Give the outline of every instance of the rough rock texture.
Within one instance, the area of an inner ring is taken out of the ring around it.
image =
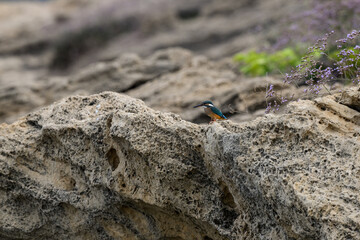
[[[146,104],[157,110],[174,112],[180,114],[182,118],[197,123],[210,121],[203,113],[198,109],[193,109],[192,106],[207,99],[213,100],[233,121],[246,121],[263,114],[266,107],[265,96],[266,88],[272,83],[276,89],[282,89],[282,93],[287,96],[293,95],[296,97],[304,93],[302,88],[297,89],[288,85],[284,85],[280,79],[270,77],[248,78],[240,75],[234,64],[226,60],[212,61],[204,56],[192,54],[190,51],[179,48],[173,48],[158,51],[146,58],[142,58],[135,54],[125,54],[113,61],[93,64],[70,76],[54,77],[47,76],[43,70],[34,75],[15,71],[7,72],[6,65],[0,66],[0,121],[9,123],[39,107],[50,104],[64,97],[76,94],[93,94],[105,91],[117,91],[144,100]],[[12,66],[24,67],[19,62],[13,61]],[[17,81],[7,81],[14,76]]]
[[[155,50],[177,46],[183,47],[202,54],[213,57],[222,57],[231,55],[241,50],[255,48],[274,43],[282,30],[286,17],[298,12],[305,7],[303,2],[280,0],[263,1],[243,0],[179,0],[175,1],[167,0],[104,0],[100,1],[66,0],[58,0],[45,3],[34,2],[28,3],[11,2],[0,3],[0,54],[29,54],[42,55],[46,53],[51,53],[46,64],[53,69],[77,68],[99,60],[115,58],[120,54],[132,52],[144,55],[152,54]]]
[[[199,123],[209,121],[199,112],[188,107],[206,99],[212,99],[234,121],[250,120],[264,112],[264,90],[271,81],[281,89],[281,82],[276,79],[248,79],[239,75],[230,60],[210,61],[212,58],[231,57],[234,53],[272,45],[282,30],[284,18],[307,7],[302,1],[272,0],[264,1],[242,0],[119,0],[57,0],[55,1],[12,1],[0,2],[0,122],[10,123],[36,109],[75,94],[92,94],[108,91],[122,92],[144,100],[148,105],[158,110],[175,112],[187,120]],[[291,88],[284,91],[287,95],[297,90]],[[181,47],[193,51],[174,49],[168,47]]]
[[[360,161],[360,89],[352,88],[342,93],[310,101],[292,103],[287,113],[280,115],[268,115],[247,123],[241,124],[225,121],[211,125],[197,125],[183,120],[175,114],[157,112],[145,106],[143,102],[117,93],[106,92],[98,95],[69,97],[29,115],[10,125],[0,124],[0,239],[221,239],[359,239],[360,217]]]

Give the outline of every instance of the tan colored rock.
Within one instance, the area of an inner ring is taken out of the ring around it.
[[[182,74],[195,70],[195,76],[175,86],[180,88],[179,94],[173,99],[162,92],[145,102],[158,110],[176,112],[185,119],[197,122],[208,122],[207,117],[188,107],[202,98],[211,98],[230,116],[235,115],[236,121],[246,121],[263,114],[263,93],[249,94],[244,92],[252,89],[237,88],[249,79],[239,77],[233,66],[228,68],[217,62],[212,62],[201,56],[190,55],[189,51],[169,50],[156,51],[173,47],[183,47],[212,58],[228,57],[239,51],[253,49],[264,45],[269,39],[273,42],[277,32],[281,30],[283,15],[299,11],[303,7],[302,3],[283,0],[262,1],[234,0],[227,1],[217,0],[180,0],[176,1],[164,0],[104,0],[100,1],[88,0],[59,0],[40,2],[34,1],[28,2],[18,1],[0,2],[0,122],[10,123],[22,116],[40,107],[48,105],[62,98],[76,94],[93,94],[105,91],[127,92],[168,74],[162,81],[172,80]],[[146,87],[144,93],[134,92],[134,96],[144,99],[145,95],[156,90]],[[154,87],[162,89],[163,82],[153,82]],[[196,92],[191,92],[185,84],[189,82]],[[268,84],[262,79],[257,79],[261,85]],[[169,93],[176,88],[164,87]],[[220,72],[217,74],[212,66]],[[258,100],[251,98],[261,96]]]
[[[45,71],[40,69],[36,72],[9,71],[5,66],[3,70],[2,88],[0,88],[0,119],[6,122],[11,122],[34,109],[51,103],[64,97],[74,94],[88,95],[110,90],[125,93],[133,97],[143,99],[147,105],[154,109],[179,114],[183,119],[198,123],[204,123],[210,120],[201,110],[191,108],[196,104],[205,100],[211,100],[229,117],[236,122],[248,121],[264,114],[267,103],[265,97],[266,91],[271,84],[285,96],[299,98],[303,93],[303,88],[297,88],[293,86],[284,84],[279,77],[267,77],[249,78],[240,74],[233,63],[228,60],[212,61],[204,56],[192,54],[189,50],[178,48],[171,48],[164,50],[159,50],[147,58],[142,58],[135,54],[124,54],[114,61],[92,64],[73,75],[60,77],[46,77]],[[19,69],[24,65],[14,59],[12,65]],[[17,80],[9,82],[8,80],[13,77]]]
[[[359,180],[360,162],[359,89],[351,88],[340,94],[332,95],[312,101],[307,100],[291,104],[287,113],[280,115],[268,115],[244,124],[225,121],[211,125],[197,125],[185,121],[175,114],[158,112],[146,107],[143,102],[123,95],[107,92],[98,95],[69,97],[31,114],[10,125],[0,124],[0,235],[2,239],[26,238],[47,239],[167,239],[326,239],[360,238]]]
[[[4,64],[0,69],[1,78],[0,99],[0,119],[7,122],[11,122],[34,109],[51,103],[64,97],[74,94],[92,94],[110,90],[125,93],[144,100],[150,106],[161,111],[169,111],[180,114],[184,119],[193,121],[202,122],[208,121],[207,117],[200,111],[191,106],[206,99],[216,99],[222,107],[231,105],[233,109],[238,110],[235,101],[240,90],[245,94],[253,91],[253,84],[243,84],[243,80],[249,83],[253,81],[240,78],[234,66],[223,61],[216,62],[208,60],[205,56],[195,56],[189,51],[179,48],[159,50],[147,58],[142,58],[135,54],[125,54],[113,61],[106,63],[99,63],[93,64],[75,74],[68,77],[45,77],[45,71],[40,69],[36,72],[20,70],[25,64],[17,58],[13,58],[11,62],[7,60],[8,66]],[[255,110],[264,109],[264,93],[252,97],[256,97],[260,100],[251,99],[252,103],[259,106]],[[254,81],[265,86],[270,82],[263,78]],[[249,105],[241,105],[240,110],[245,111]],[[9,70],[16,67],[20,71]],[[12,77],[16,81],[9,81]],[[222,109],[228,112],[227,108]],[[247,86],[244,90],[243,86]]]
[[[209,118],[203,112],[198,109],[194,109],[193,106],[205,100],[210,100],[223,111],[224,114],[236,122],[248,121],[260,116],[264,115],[267,104],[265,96],[270,84],[284,96],[289,98],[293,96],[295,100],[303,95],[303,87],[297,88],[292,85],[284,84],[280,77],[264,77],[250,78],[243,76],[238,72],[234,63],[229,60],[212,61],[204,56],[191,56],[177,71],[166,73],[133,89],[124,92],[133,97],[142,99],[149,106],[157,110],[172,112],[180,115],[183,119],[198,123],[208,122]],[[175,53],[180,56],[184,54],[180,49],[171,49],[160,52],[166,56],[171,53]]]
[[[2,218],[0,235],[4,238],[28,236],[47,239],[53,237],[56,230],[58,238],[98,239],[111,236],[118,239],[123,237],[137,239],[156,239],[162,237],[177,237],[185,239],[198,239],[207,236],[213,239],[223,239],[214,226],[207,221],[209,212],[214,212],[220,218],[222,206],[212,194],[220,195],[219,191],[206,174],[199,171],[203,165],[200,152],[188,152],[188,149],[199,149],[201,142],[194,137],[202,131],[200,127],[187,122],[172,114],[162,114],[148,109],[141,101],[113,93],[105,93],[90,97],[71,97],[31,115],[13,125],[2,125],[0,136],[2,173],[1,187],[4,194],[1,203]],[[165,134],[156,134],[151,130],[154,123],[169,133]],[[207,195],[201,190],[203,181],[208,182],[207,191],[212,195]],[[21,144],[13,142],[19,137],[26,140]],[[17,197],[21,187],[27,194]],[[141,126],[143,122],[149,122],[150,126]],[[142,131],[141,135],[134,135],[137,130]],[[38,141],[44,143],[43,148],[38,145]],[[16,213],[17,207],[25,211]],[[163,153],[153,151],[161,148]],[[182,210],[183,205],[188,206],[186,210]],[[16,175],[23,180],[15,180]],[[79,132],[82,136],[74,138]],[[189,192],[195,195],[189,197]],[[204,204],[208,207],[199,207]]]
[[[0,2],[0,29],[1,33],[0,40],[0,52],[6,52],[12,49],[24,46],[24,44],[29,43],[29,38],[33,39],[32,42],[40,41],[38,37],[37,39],[36,33],[43,31],[45,27],[54,23],[54,13],[48,4],[43,4],[36,2]]]
[[[113,59],[122,54],[131,52],[148,56],[157,50],[172,47],[184,47],[197,53],[202,54],[215,58],[226,57],[243,50],[266,47],[276,41],[285,27],[283,20],[287,17],[306,9],[306,5],[302,2],[294,2],[283,0],[260,1],[238,0],[194,0],[190,1],[184,0],[173,1],[167,0],[104,0],[100,1],[88,0],[59,0],[43,2],[8,2],[0,3],[0,53],[21,53],[38,55],[45,51],[50,51],[53,55],[45,65],[57,69],[78,69],[92,63],[107,59]]]
[[[99,63],[93,64],[73,75],[69,76],[47,76],[45,70],[40,68],[36,71],[24,71],[23,68],[29,66],[36,68],[36,62],[24,57],[20,60],[19,58],[6,59],[2,62],[9,64],[0,65],[0,121],[11,122],[37,108],[51,103],[64,97],[74,94],[91,94],[109,90],[121,92],[125,92],[157,78],[164,74],[175,72],[182,68],[186,67],[188,62],[193,58],[192,53],[186,50],[175,48],[156,52],[145,60],[134,54],[125,54],[113,61],[108,63]]]

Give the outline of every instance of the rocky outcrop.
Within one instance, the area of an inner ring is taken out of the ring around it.
[[[190,1],[184,0],[171,1],[167,0],[105,0],[101,1],[65,0],[24,3],[0,3],[0,54],[49,55],[44,64],[52,69],[73,69],[86,66],[91,63],[106,59],[112,59],[124,53],[131,52],[148,56],[156,50],[172,47],[183,47],[198,53],[217,58],[228,56],[245,49],[251,49],[272,44],[276,41],[284,27],[284,19],[305,8],[304,3],[300,2],[291,2],[284,0],[261,1],[245,0],[194,0]]]
[[[58,1],[0,2],[0,122],[10,123],[34,110],[75,94],[89,95],[106,91],[114,91],[128,94],[143,100],[152,108],[163,111],[171,111],[192,122],[201,123],[209,120],[188,106],[207,99],[213,100],[234,121],[246,121],[263,114],[265,106],[264,90],[271,82],[279,88],[285,88],[285,95],[301,93],[293,87],[282,86],[282,82],[277,79],[258,78],[250,79],[239,74],[231,60],[210,61],[210,59],[232,56],[236,52],[257,49],[274,43],[282,30],[284,17],[305,8],[303,2],[292,2],[284,0],[261,1],[237,0],[176,0],[104,0],[100,2],[92,0],[56,0]],[[169,47],[182,47],[182,50]]]
[[[155,111],[145,106],[143,102],[121,94],[107,92],[96,95],[69,97],[31,114],[10,125],[0,124],[0,237],[4,239],[222,239],[358,239],[360,225],[359,210],[359,181],[360,89],[352,88],[341,93],[310,101],[292,102],[287,113],[280,115],[268,115],[243,124],[225,121],[209,125],[198,125],[182,120],[178,115]]]
[[[44,76],[44,71],[35,74],[13,71],[7,74],[5,65],[3,73],[0,65],[0,73],[5,77],[0,79],[0,121],[9,123],[39,107],[50,104],[62,98],[76,94],[85,95],[99,93],[103,91],[114,91],[124,93],[143,100],[149,106],[157,110],[168,111],[178,114],[186,120],[198,123],[208,122],[208,117],[201,112],[191,106],[207,99],[212,100],[223,110],[227,117],[231,117],[233,121],[244,121],[251,120],[258,116],[263,115],[266,107],[265,93],[270,84],[274,85],[276,89],[281,90],[283,95],[298,97],[303,93],[303,88],[297,88],[291,85],[286,85],[279,79],[271,77],[248,78],[239,74],[234,64],[229,60],[212,61],[204,56],[194,54],[187,50],[179,48],[172,48],[164,50],[159,50],[147,58],[142,58],[135,54],[125,54],[113,61],[93,64],[70,76]],[[14,61],[13,66],[23,67],[20,63]],[[16,81],[8,81],[7,77],[15,77]]]

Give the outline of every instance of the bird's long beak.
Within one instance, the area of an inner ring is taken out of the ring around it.
[[[202,106],[203,106],[203,104],[200,104],[195,106],[192,108],[196,108]]]

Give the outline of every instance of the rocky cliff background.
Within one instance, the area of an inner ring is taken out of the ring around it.
[[[341,86],[342,91],[292,103],[280,113],[265,115],[267,89],[272,85],[285,96],[297,98],[303,96],[304,86],[285,85],[280,74],[258,77],[249,77],[240,72],[231,56],[242,51],[275,48],[292,25],[290,18],[310,8],[308,2],[278,0],[260,1],[238,0],[116,0],[55,0],[51,1],[4,1],[0,3],[0,239],[239,239],[360,239],[360,188],[359,144],[360,130],[360,88]],[[204,100],[212,100],[230,120],[207,126],[209,118],[200,110],[191,107]]]
[[[241,75],[231,58],[233,54],[243,50],[265,48],[274,43],[281,32],[287,25],[283,23],[290,16],[304,8],[304,4],[282,0],[263,1],[213,0],[179,1],[157,0],[115,1],[111,0],[101,1],[60,0],[44,2],[0,2],[0,122],[11,123],[19,117],[39,107],[48,105],[66,96],[99,93],[106,90],[124,93],[142,99],[150,106],[159,110],[175,112],[187,120],[195,122],[205,122],[200,113],[189,108],[193,104],[210,98],[229,115],[234,115],[239,121],[252,119],[256,116],[263,114],[265,89],[267,84],[277,84],[277,79],[250,79]]]

